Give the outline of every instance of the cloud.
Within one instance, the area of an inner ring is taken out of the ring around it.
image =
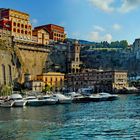
[[[118,10],[123,13],[126,13],[131,11],[139,7],[140,5],[140,0],[122,0],[122,4],[120,8]]]
[[[114,7],[112,5],[114,2],[114,0],[89,0],[90,3],[94,6],[106,12],[110,12],[114,11]]]
[[[32,19],[31,21],[33,25],[36,25],[38,22],[38,20],[36,19]]]
[[[105,12],[111,13],[112,12],[128,13],[129,12],[136,9],[136,8],[140,7],[140,0],[119,0],[120,3],[120,5],[118,8],[115,4],[118,0],[87,0],[95,7],[96,7],[101,10]]]
[[[122,26],[116,23],[116,24],[113,25],[112,28],[117,31],[120,30],[121,30]]]
[[[90,33],[89,36],[89,40],[92,41],[98,42],[102,41],[106,41],[111,42],[112,40],[112,35],[108,33],[103,35],[99,32],[98,31],[94,31]]]
[[[99,31],[102,32],[106,30],[102,27],[97,25],[95,25],[94,28],[96,31]]]

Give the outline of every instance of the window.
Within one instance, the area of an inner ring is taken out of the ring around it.
[[[22,35],[24,32],[22,29],[21,31]]]
[[[3,80],[4,84],[6,84],[6,77],[5,66],[6,65],[2,64],[2,68]]]
[[[18,28],[17,32],[20,33],[20,30]]]
[[[16,26],[16,22],[14,22],[13,25]]]
[[[78,63],[79,60],[77,56],[76,60]]]
[[[21,24],[21,27],[24,28],[24,26],[25,25]]]
[[[16,29],[14,27],[13,31],[16,32]]]
[[[11,67],[12,66],[8,65],[9,69],[9,83],[12,83],[12,72]]]
[[[18,23],[17,26],[20,27],[20,23]]]

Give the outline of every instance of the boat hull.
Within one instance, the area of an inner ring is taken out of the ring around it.
[[[14,101],[10,102],[12,101],[6,101],[8,102],[4,102],[0,104],[0,107],[9,108],[13,107],[14,103]]]
[[[27,101],[26,105],[29,106],[43,106],[44,105],[44,101]]]
[[[52,105],[56,104],[56,101],[44,101],[44,105]]]
[[[70,99],[66,99],[68,100],[59,100],[58,99],[57,104],[71,104],[72,102],[72,100]]]
[[[26,101],[14,101],[14,102],[13,106],[16,107],[22,107],[26,105]]]
[[[73,99],[73,103],[86,103],[91,101],[92,100],[88,97],[83,97],[79,98],[75,98]]]

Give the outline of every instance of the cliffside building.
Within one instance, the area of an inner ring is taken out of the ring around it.
[[[16,10],[1,8],[0,11],[0,28],[10,31],[11,31],[11,35],[15,37],[15,39],[28,40],[32,41],[32,26],[30,22],[30,21],[29,17],[30,18],[29,14],[21,12]]]
[[[49,33],[46,29],[40,28],[35,28],[33,31],[33,37],[37,39],[33,40],[33,41],[38,43],[39,44],[48,45],[49,43]]]
[[[67,86],[70,90],[74,90],[75,91],[79,89],[79,88],[88,87],[95,87],[96,91],[99,92],[116,92],[125,88],[129,86],[128,85],[127,79],[128,81],[127,72],[125,71],[101,71],[95,70],[93,71],[89,71],[81,72],[77,74],[72,73],[67,75],[66,77],[67,81]]]
[[[44,25],[36,27],[36,28],[40,29],[38,28],[42,29],[46,29],[49,33],[50,40],[56,41],[57,42],[58,41],[63,42],[65,40],[66,36],[65,32],[64,27],[62,27],[57,25],[51,24],[47,24],[49,25]]]

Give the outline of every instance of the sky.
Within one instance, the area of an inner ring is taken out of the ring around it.
[[[134,42],[135,38],[140,38],[140,0],[0,0],[0,8],[9,8],[14,9],[25,12],[30,14],[30,19],[33,27],[46,24],[57,24],[65,27],[66,33],[69,38],[81,39],[98,42],[103,41],[108,41],[108,42],[120,40],[127,40],[130,44]]]

